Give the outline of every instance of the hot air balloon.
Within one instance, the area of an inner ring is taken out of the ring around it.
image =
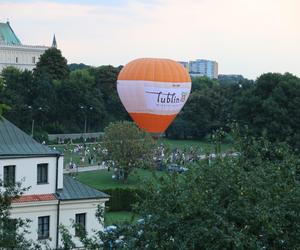
[[[185,68],[180,64],[175,61],[168,59],[144,58],[131,61],[122,69],[118,76],[117,85],[118,94],[126,110],[139,127],[150,133],[159,134],[164,132],[168,127],[182,108],[186,102],[190,93],[191,87],[191,79]]]

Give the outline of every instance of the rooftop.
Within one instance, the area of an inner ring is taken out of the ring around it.
[[[71,200],[90,199],[109,198],[110,196],[102,192],[88,186],[82,183],[70,176],[66,175],[64,175],[63,183],[63,189],[58,191],[56,195],[58,199],[63,200]]]
[[[23,195],[17,199],[16,199],[11,202],[16,203],[33,202],[45,201],[56,200],[56,196],[55,198],[54,194],[43,194],[39,195]]]
[[[45,156],[52,155],[50,156],[56,155],[60,155],[60,152],[52,149],[45,145],[43,145],[34,140],[33,138],[18,128],[13,124],[4,118],[0,121],[0,158],[21,157]]]
[[[17,36],[15,34],[9,23],[10,22],[5,22],[7,23],[0,23],[0,43],[16,45],[21,45],[21,43]]]

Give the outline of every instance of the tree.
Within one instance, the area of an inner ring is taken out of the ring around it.
[[[0,100],[11,108],[9,110],[5,110],[4,114],[6,118],[12,121],[19,126],[22,126],[27,131],[29,131],[30,123],[31,119],[27,103],[28,99],[28,92],[32,83],[32,76],[31,72],[26,70],[22,72],[22,71],[13,67],[8,67],[2,70],[2,76],[4,87],[0,93]]]
[[[141,130],[133,123],[124,121],[125,122],[118,122],[112,123],[104,130],[103,145],[108,153],[108,158],[113,161],[123,177],[124,181],[126,182],[130,173],[135,169],[144,167],[152,161],[153,157],[155,142],[150,135],[145,132]]]
[[[18,198],[29,188],[22,188],[20,182],[15,185],[11,185],[4,187],[6,188],[0,188],[0,249],[42,249],[31,241],[26,240],[25,236],[28,232],[29,222],[28,220],[23,220],[19,218],[12,219],[10,216],[11,204],[13,200]],[[0,186],[2,187],[3,183],[0,178]]]
[[[150,182],[145,185],[145,199],[136,205],[136,212],[144,216],[143,224],[130,227],[121,228],[119,235],[124,235],[124,242],[133,248],[164,249],[299,249],[300,245],[299,239],[300,235],[300,216],[298,212],[300,208],[300,190],[299,159],[290,152],[285,146],[275,145],[264,140],[255,141],[247,137],[237,144],[241,154],[239,158],[232,158],[218,159],[210,164],[204,161],[196,165],[183,175],[176,174],[163,176],[155,184]]]
[[[227,97],[226,88],[219,86],[214,86],[210,87],[206,87],[201,90],[197,90],[192,93],[187,103],[180,114],[179,118],[187,122],[181,124],[185,126],[185,137],[201,139],[207,135],[212,133],[216,130],[222,127],[226,130],[228,130],[229,121],[231,111],[230,108],[230,101]],[[180,129],[176,132],[179,133]],[[173,126],[177,124],[176,122]]]
[[[143,218],[136,223],[130,224],[124,224],[118,227],[108,227],[102,232],[98,232],[98,238],[82,239],[91,246],[99,246],[100,242],[104,247],[116,249],[223,249],[233,250],[248,249],[272,249],[276,250],[300,249],[300,175],[299,156],[293,154],[285,144],[274,144],[264,139],[257,140],[247,136],[239,136],[236,140],[236,146],[240,153],[239,157],[232,157],[218,158],[213,161],[200,161],[183,174],[174,173],[162,175],[155,182],[147,180],[141,184],[145,193],[140,201],[135,206],[135,212]]]
[[[300,79],[297,77],[287,73],[283,75],[281,74],[268,73],[259,77],[253,87],[244,92],[237,100],[235,104],[235,115],[236,119],[240,125],[247,125],[251,133],[256,136],[266,135],[272,142],[287,142],[296,149],[300,150],[300,129],[299,125],[300,119],[300,97]]]
[[[9,107],[3,103],[0,103],[0,119],[1,119],[3,111]],[[0,77],[0,95],[4,88],[5,82],[4,78],[1,76]]]
[[[107,115],[105,121],[105,125],[107,125],[111,122],[122,120],[130,120],[128,114],[122,104],[118,95],[117,90],[117,78],[120,71],[122,67],[114,67],[109,65],[107,66],[102,66],[95,68],[90,68],[89,70],[91,74],[95,77],[95,87],[100,90],[103,95],[103,99],[105,106]]]
[[[70,70],[67,64],[67,60],[62,56],[61,51],[56,48],[50,48],[44,52],[40,57],[38,62],[37,62],[35,70],[34,68],[34,73],[35,77],[39,78],[40,75],[44,74],[48,74],[49,79],[52,80],[62,80],[67,78],[69,74]]]
[[[56,113],[58,119],[65,132],[68,129],[75,132],[82,132],[84,129],[85,120],[87,123],[86,125],[89,130],[99,131],[104,129],[104,120],[107,115],[103,99],[103,95],[100,89],[95,87],[95,77],[87,70],[76,70],[71,73],[68,79],[56,86],[56,91],[58,98],[57,106],[59,107]]]

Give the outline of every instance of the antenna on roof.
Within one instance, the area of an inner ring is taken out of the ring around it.
[[[6,20],[7,25],[8,24],[10,24],[9,19],[8,17]]]

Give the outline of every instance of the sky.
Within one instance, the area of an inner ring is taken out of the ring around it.
[[[198,59],[207,59],[217,61],[219,66],[219,74],[241,74],[248,78],[253,79],[266,72],[292,73],[300,77],[300,0],[151,0],[64,0],[60,1],[8,0],[0,0],[0,22],[10,21],[11,26],[23,44],[51,46],[53,34],[55,34],[59,48],[70,63],[83,63],[95,66],[106,65],[110,64],[116,66],[125,64],[133,59],[145,57],[168,58],[179,61],[186,61]]]

